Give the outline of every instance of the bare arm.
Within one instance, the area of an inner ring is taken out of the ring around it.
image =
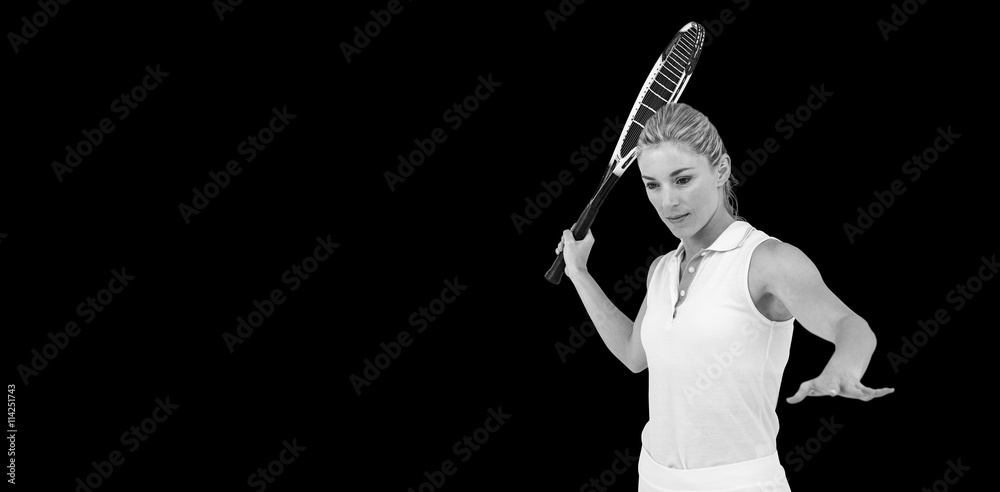
[[[867,401],[891,393],[893,388],[871,389],[860,382],[867,368],[876,345],[876,337],[866,321],[855,313],[838,298],[826,285],[814,263],[799,249],[789,244],[776,241],[765,241],[759,248],[763,276],[767,290],[775,295],[804,328],[816,335],[835,344],[835,352],[818,378],[801,383],[798,393],[786,401],[796,403],[808,396],[843,396]]]
[[[759,249],[766,288],[780,300],[804,328],[823,339],[835,343],[834,359],[847,364],[859,379],[865,371],[876,346],[876,338],[866,321],[855,313],[828,288],[814,263],[798,247],[778,241],[767,241]]]
[[[610,351],[627,367],[634,373],[642,372],[647,366],[646,358],[641,342],[639,326],[646,309],[646,300],[644,299],[635,323],[617,308],[587,271],[567,271],[566,276],[570,278],[599,334]]]
[[[588,229],[587,235],[579,241],[575,240],[570,230],[563,230],[563,236],[556,250],[557,255],[562,252],[566,261],[565,274],[573,283],[588,313],[606,346],[621,362],[633,372],[637,373],[647,368],[647,359],[641,343],[641,324],[647,305],[644,297],[635,323],[619,310],[603,291],[587,270],[586,262],[594,241],[593,233]],[[660,258],[656,258],[650,268],[651,272]],[[647,275],[647,290],[651,276]]]

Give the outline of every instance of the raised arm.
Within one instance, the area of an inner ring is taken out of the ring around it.
[[[571,280],[600,336],[611,352],[627,367],[634,373],[642,372],[647,366],[646,358],[641,342],[639,325],[646,309],[646,300],[644,299],[635,323],[617,308],[586,269],[586,260],[594,240],[592,233],[588,230],[587,236],[579,241],[575,241],[570,231],[566,230],[563,235],[563,239],[556,251],[561,251],[567,245],[564,252],[566,263],[565,275]]]

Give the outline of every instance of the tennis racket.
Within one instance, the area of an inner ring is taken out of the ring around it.
[[[611,189],[624,172],[635,160],[636,146],[640,135],[648,118],[667,102],[676,102],[686,85],[700,56],[705,35],[705,28],[696,22],[689,22],[677,32],[660,56],[647,77],[629,115],[628,121],[619,138],[609,165],[605,172],[599,187],[570,232],[577,241],[583,239]],[[565,265],[564,254],[560,252],[545,276],[550,283],[559,284],[564,274]]]

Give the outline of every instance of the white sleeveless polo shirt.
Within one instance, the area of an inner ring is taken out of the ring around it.
[[[779,428],[776,407],[782,374],[788,359],[794,320],[771,321],[756,309],[748,289],[748,272],[752,253],[761,242],[772,237],[742,221],[734,221],[709,247],[699,251],[686,276],[692,277],[680,305],[674,308],[680,295],[679,280],[683,243],[674,251],[665,255],[652,272],[647,297],[647,309],[641,327],[641,342],[645,352],[649,371],[649,419],[641,433],[642,445],[656,463],[675,469],[692,469],[724,465],[762,458],[776,452],[776,436]]]

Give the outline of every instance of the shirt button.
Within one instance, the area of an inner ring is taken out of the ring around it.
[[[689,273],[693,273],[695,270],[696,269],[692,266],[693,267],[689,267],[688,271]]]
[[[682,297],[685,296],[685,290],[681,290],[680,293],[680,294]]]
[[[700,252],[700,256],[705,256],[706,254],[706,252],[702,252],[701,254]]]

